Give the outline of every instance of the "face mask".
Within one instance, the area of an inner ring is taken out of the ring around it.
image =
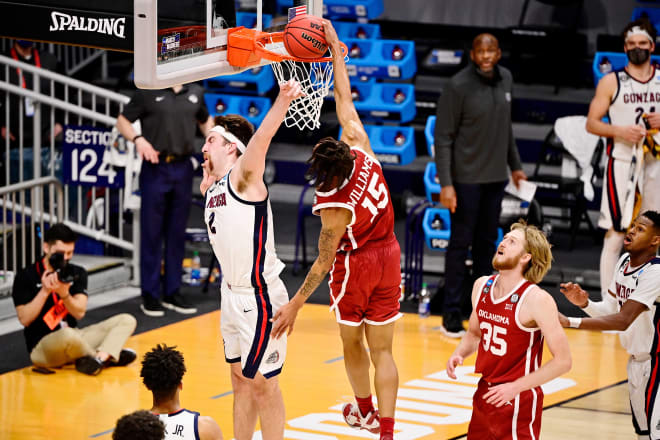
[[[648,49],[634,48],[626,52],[628,59],[632,64],[636,65],[640,65],[645,63],[649,58],[650,54],[650,50]]]

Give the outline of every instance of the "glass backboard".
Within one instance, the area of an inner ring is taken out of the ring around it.
[[[159,0],[134,0],[134,57],[135,83],[139,88],[152,89],[160,89],[222,75],[238,73],[246,69],[231,66],[227,61],[227,29],[242,26],[274,32],[283,29],[287,22],[287,11],[272,11],[264,8],[261,0]],[[295,6],[307,6],[308,14],[322,16],[323,0],[298,0],[291,3]],[[269,1],[268,4],[280,3]]]

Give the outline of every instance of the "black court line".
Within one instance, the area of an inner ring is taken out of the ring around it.
[[[631,412],[624,412],[616,411],[602,410],[591,408],[573,407],[567,406],[569,407],[560,407],[563,409],[575,410],[579,410],[593,412],[604,413],[622,415],[631,416]]]

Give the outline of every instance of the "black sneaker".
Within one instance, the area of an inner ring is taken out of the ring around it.
[[[91,356],[84,356],[75,360],[75,369],[79,372],[89,375],[98,375],[101,371],[103,367],[103,363],[95,357]]]
[[[126,348],[121,350],[118,361],[115,361],[110,358],[106,362],[106,366],[125,366],[129,364],[135,360],[137,356],[136,352],[132,349]]]
[[[143,295],[143,302],[140,306],[143,313],[148,316],[155,317],[161,317],[165,315],[165,310],[161,304],[158,300],[148,295]]]
[[[443,324],[441,328],[441,332],[447,336],[451,338],[459,338],[463,336],[466,332],[462,322],[461,316],[460,312],[456,311],[457,312],[449,312],[443,315]]]
[[[175,292],[173,295],[165,297],[163,299],[161,302],[162,306],[168,309],[173,310],[179,313],[184,314],[193,314],[197,312],[197,308],[188,303],[182,296],[179,292]]]

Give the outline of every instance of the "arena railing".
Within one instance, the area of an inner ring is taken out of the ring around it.
[[[11,188],[16,184],[34,185],[45,174],[59,181],[62,157],[51,130],[56,123],[109,128],[115,126],[116,118],[130,98],[126,96],[0,55],[0,75],[9,78],[10,69],[19,69],[19,84],[23,75],[33,75],[32,88],[26,88],[0,80],[0,127],[19,127],[12,141],[8,133],[0,142],[0,153],[5,164],[4,175],[0,175],[0,183]],[[124,200],[123,188],[114,189],[98,186],[84,187],[77,185],[61,184],[63,195],[62,213],[58,217],[82,235],[104,243],[104,248],[112,246],[130,254],[133,268],[133,281],[137,282],[138,272],[139,215],[133,215],[133,225],[129,228],[123,224]],[[22,117],[26,98],[34,104],[33,125],[31,133],[31,142],[27,142]],[[30,212],[46,213],[50,204],[38,190],[33,198],[30,193]],[[32,216],[19,205],[13,205],[12,214],[22,214],[16,219]],[[3,259],[8,270],[15,270],[17,261],[13,258]],[[10,112],[10,102],[18,102],[18,111]],[[50,127],[48,132],[42,133],[41,126]],[[46,90],[41,90],[42,83],[47,85]],[[3,251],[8,242],[3,239]],[[49,123],[42,124],[44,117]],[[33,230],[25,233],[34,234]],[[17,121],[12,118],[21,118]]]

